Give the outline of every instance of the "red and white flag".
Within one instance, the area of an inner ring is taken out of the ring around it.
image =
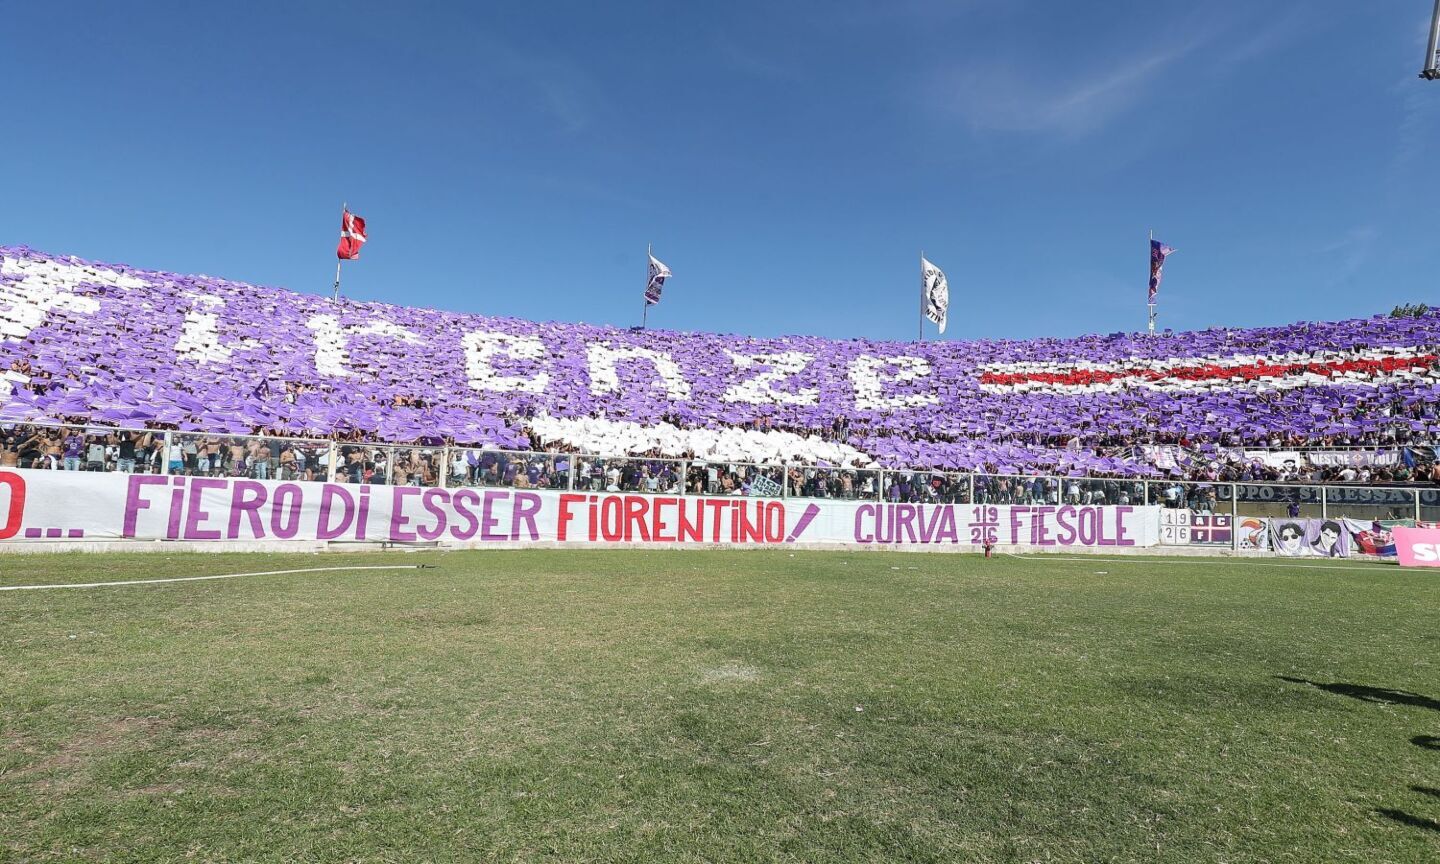
[[[358,259],[361,248],[367,240],[366,234],[365,221],[362,217],[352,214],[345,208],[342,218],[342,228],[336,257],[341,260],[351,260]]]

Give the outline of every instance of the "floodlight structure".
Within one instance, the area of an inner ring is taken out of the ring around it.
[[[1440,79],[1440,0],[1436,0],[1427,46],[1427,51],[1425,65],[1420,74],[1421,79],[1434,80]]]

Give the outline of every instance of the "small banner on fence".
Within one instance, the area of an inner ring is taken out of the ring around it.
[[[780,497],[782,493],[782,488],[779,483],[763,475],[759,475],[750,481],[750,490],[753,495],[761,497]]]

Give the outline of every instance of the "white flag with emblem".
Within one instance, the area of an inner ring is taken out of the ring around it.
[[[922,257],[922,301],[925,318],[938,325],[940,333],[944,333],[946,327],[949,298],[948,282],[944,273],[941,269]]]
[[[649,253],[648,281],[645,290],[645,305],[655,305],[659,303],[665,281],[672,275],[669,267]]]

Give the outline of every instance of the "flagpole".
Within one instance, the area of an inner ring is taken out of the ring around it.
[[[337,265],[333,288],[333,294],[332,299],[338,302],[340,292],[341,272],[341,266],[343,263],[343,259],[339,259],[337,255]],[[348,207],[348,202],[342,202],[342,232],[344,228],[344,214]]]
[[[1151,261],[1147,268],[1147,292],[1149,281],[1154,277],[1153,268],[1153,228],[1149,232],[1149,242],[1147,245],[1147,260]],[[1148,301],[1148,335],[1153,336],[1155,331],[1156,309],[1156,304],[1152,301]]]
[[[918,341],[923,342],[924,331],[925,311],[925,303],[924,258],[923,249],[920,250],[921,282],[920,300],[919,311],[919,324],[918,328],[919,334]]]
[[[1427,54],[1425,64],[1420,74],[1421,79],[1434,80],[1440,79],[1440,0],[1436,0],[1427,47]]]
[[[648,305],[649,307],[648,297],[642,295],[642,322],[641,329],[646,329],[648,318]],[[647,271],[646,282],[646,288],[648,291],[649,279],[649,271],[650,269],[649,260],[653,253],[653,249],[652,244],[647,244],[647,256],[646,267]]]

